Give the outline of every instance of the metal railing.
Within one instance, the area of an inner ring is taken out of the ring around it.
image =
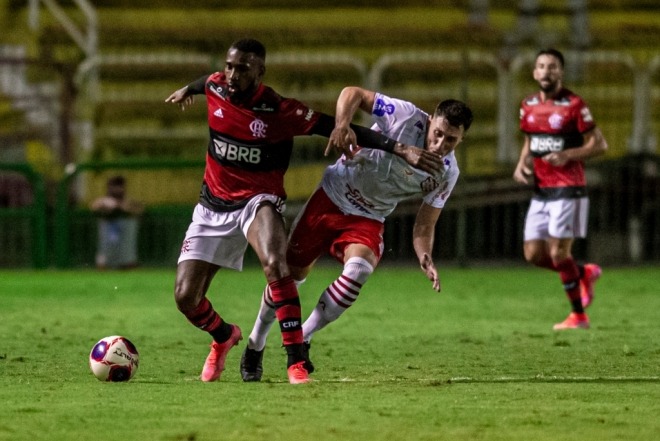
[[[83,254],[90,251],[90,244],[96,244],[88,235],[96,233],[90,229],[90,223],[94,218],[90,214],[89,209],[77,202],[83,199],[80,192],[86,190],[78,188],[81,183],[75,182],[82,172],[89,171],[99,172],[111,171],[115,173],[139,170],[145,172],[156,170],[176,170],[190,169],[199,170],[200,180],[204,164],[203,161],[125,161],[106,163],[86,163],[68,167],[65,175],[58,185],[54,217],[55,226],[54,249],[54,262],[57,267],[64,268],[72,266],[73,261],[79,264],[85,261],[73,255],[72,249],[79,249]],[[164,239],[163,231],[156,230],[157,234],[153,242],[153,248],[165,243],[166,249],[171,249],[172,243]],[[153,182],[149,183],[157,192],[162,191],[161,182]],[[190,219],[192,203],[185,205],[186,219]],[[160,213],[168,210],[161,207],[151,207],[151,210]],[[172,213],[171,207],[177,207],[175,202],[163,205],[170,208],[168,213]],[[79,235],[80,231],[86,231],[87,234]],[[175,213],[185,211],[173,209]],[[157,223],[157,215],[152,224]],[[176,233],[181,235],[183,231]]]
[[[616,166],[616,160],[593,164],[593,170],[608,166],[608,179],[592,180],[594,201],[592,205],[594,232],[588,252],[599,254],[617,248],[618,255],[635,262],[658,258],[658,194],[648,189],[657,189],[657,159],[655,154],[660,123],[660,85],[660,54],[643,64],[624,53],[592,53],[582,59],[590,75],[598,77],[596,84],[586,81],[579,83],[600,105],[592,107],[597,120],[601,108],[612,107],[610,118],[621,122],[615,127],[604,124],[603,131],[622,144],[637,157],[644,157],[643,166]],[[479,52],[425,53],[383,57],[370,70],[364,62],[353,63],[342,56],[334,61],[350,64],[367,86],[401,92],[404,98],[415,97],[425,102],[438,100],[436,73],[446,67],[451,74],[441,90],[442,94],[452,93],[475,104],[480,113],[462,149],[476,153],[460,160],[463,171],[470,170],[469,160],[477,158],[495,163],[516,157],[519,144],[515,138],[517,106],[525,82],[533,86],[528,77],[534,54],[522,54],[507,65],[499,65],[496,57]],[[69,172],[58,185],[53,228],[49,228],[42,178],[28,166],[5,164],[0,169],[22,173],[33,183],[34,205],[16,210],[10,207],[0,208],[0,219],[22,218],[28,228],[2,228],[0,239],[7,249],[16,249],[24,244],[28,254],[11,254],[6,263],[42,267],[50,264],[46,243],[49,233],[54,247],[53,263],[63,267],[78,264],[85,259],[73,256],[72,251],[77,239],[71,230],[72,220],[79,215],[81,231],[89,232],[87,209],[78,205],[80,193],[71,198],[71,190],[84,190],[87,184],[76,181],[75,176],[82,171],[121,169],[127,167],[125,163],[81,164]],[[481,191],[479,185],[493,180],[471,180],[465,187],[472,193],[462,194],[463,183],[458,186],[439,226],[443,243],[451,244],[436,251],[448,259],[503,258],[517,256],[520,231],[518,223],[526,205],[519,191],[502,184],[496,192]],[[388,221],[389,242],[402,244],[393,248],[392,258],[409,257],[407,230],[411,214],[403,211]],[[175,167],[199,167],[201,162],[157,161],[148,160],[128,166],[134,170]],[[403,77],[395,72],[402,67],[420,71],[422,81],[399,81]],[[170,209],[169,215],[178,226],[189,216],[190,204],[183,210]],[[611,67],[624,73],[614,86],[608,88]],[[638,201],[633,193],[622,194],[620,186],[639,190],[643,200]],[[295,53],[281,57],[280,63],[297,63]],[[622,245],[614,247],[591,245],[617,239]],[[323,61],[313,57],[306,57],[308,64]],[[124,142],[130,143],[130,132],[126,132]],[[94,242],[84,235],[87,246]],[[159,265],[157,255],[150,262]],[[198,185],[200,178],[193,178],[193,184]],[[317,183],[310,182],[310,192]],[[431,73],[427,77],[423,72],[424,68]],[[174,132],[168,131],[166,136],[175,136]],[[516,199],[504,201],[500,197]]]
[[[95,179],[99,190],[110,173],[145,177],[151,173],[170,173],[166,176],[177,176],[189,170],[201,178],[204,163],[196,161],[133,161],[127,162],[82,164],[70,170],[57,186],[57,198],[52,218],[48,216],[43,181],[39,175],[26,165],[0,165],[0,172],[18,174],[30,183],[30,198],[22,206],[0,208],[0,246],[3,250],[0,267],[28,266],[42,268],[53,265],[59,268],[92,266],[96,243],[96,219],[85,202],[95,195],[81,196],[79,187],[91,185],[89,181]],[[635,264],[660,261],[660,157],[651,155],[638,155],[592,164],[587,168],[591,203],[588,239],[576,242],[575,255],[580,259],[593,259],[607,265]],[[477,261],[493,261],[508,260],[522,262],[522,235],[525,215],[532,189],[519,185],[508,176],[488,179],[461,178],[437,224],[434,254],[437,259],[465,264]],[[174,266],[183,235],[190,220],[197,193],[196,189],[185,189],[187,199],[170,203],[150,203],[140,221],[139,248],[140,263],[147,266]],[[400,204],[385,224],[385,261],[406,262],[415,259],[411,241],[414,220],[421,201],[411,200]],[[152,176],[146,182],[158,192],[166,190],[163,179]],[[301,207],[301,201],[291,201],[286,215],[290,221]],[[139,200],[144,198],[144,182],[128,188]]]

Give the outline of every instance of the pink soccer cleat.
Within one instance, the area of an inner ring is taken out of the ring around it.
[[[602,273],[601,267],[596,264],[590,264],[584,264],[584,274],[580,281],[581,297],[582,303],[584,308],[586,308],[592,303],[594,296],[594,285],[600,277]]]
[[[311,380],[307,371],[304,366],[306,361],[301,361],[288,367],[287,371],[290,384],[302,384],[310,382]]]
[[[214,341],[211,345],[211,350],[206,359],[201,375],[201,380],[204,382],[212,382],[218,380],[224,368],[226,356],[231,348],[237,345],[240,340],[242,340],[242,336],[240,328],[236,325],[232,325],[232,332],[230,337],[225,343],[218,343]]]
[[[553,330],[579,329],[589,329],[590,325],[588,317],[585,313],[581,313],[571,312],[567,318],[562,322],[558,323],[553,326]]]

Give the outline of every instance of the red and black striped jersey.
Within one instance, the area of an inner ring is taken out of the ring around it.
[[[563,166],[557,167],[543,161],[542,157],[550,153],[583,146],[583,134],[595,128],[595,124],[590,111],[588,107],[581,97],[564,88],[554,98],[543,101],[539,93],[526,97],[522,102],[520,110],[520,128],[530,139],[530,151],[534,159],[535,197],[541,199],[574,198],[586,196],[586,183],[584,171],[584,165],[582,161],[570,161]]]
[[[237,105],[228,100],[226,75],[218,71],[207,78],[205,88],[208,110],[208,122],[210,133],[201,199],[202,204],[215,211],[226,211],[241,207],[254,195],[262,193],[273,194],[285,199],[284,175],[289,165],[295,135],[310,135],[320,115],[298,100],[283,97],[267,86],[261,84],[249,102]]]

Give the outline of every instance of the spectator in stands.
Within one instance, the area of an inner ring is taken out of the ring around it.
[[[317,134],[330,137],[335,120],[327,115],[316,112],[297,100],[283,97],[261,82],[265,72],[266,50],[262,43],[253,39],[243,39],[233,43],[227,51],[224,70],[205,76],[174,92],[165,101],[179,104],[184,108],[191,103],[194,94],[206,94],[210,135],[206,158],[206,165],[199,203],[195,208],[193,218],[185,237],[178,263],[175,287],[175,300],[178,308],[193,325],[209,333],[214,338],[201,375],[201,381],[216,381],[222,373],[227,353],[242,337],[240,328],[223,320],[206,297],[213,278],[221,267],[241,270],[248,243],[254,250],[262,266],[271,294],[287,355],[287,372],[290,384],[309,382],[308,373],[304,366],[300,303],[297,289],[285,259],[287,237],[281,214],[284,208],[285,194],[283,177],[288,166],[295,136]],[[403,145],[365,128],[354,127],[362,145],[397,152],[413,164],[431,169],[441,167],[437,156],[416,148]],[[328,144],[341,148],[346,146],[345,140],[331,137]]]
[[[107,180],[107,191],[105,195],[94,200],[89,208],[98,216],[98,241],[96,259],[96,266],[100,269],[127,269],[138,266],[137,247],[138,217],[143,213],[144,205],[126,196],[126,182],[124,176],[113,176]]]
[[[310,198],[296,220],[288,243],[287,260],[294,280],[299,284],[303,282],[320,256],[327,252],[343,265],[342,273],[322,293],[315,308],[302,326],[306,351],[314,333],[336,320],[356,301],[362,288],[380,261],[383,249],[384,220],[402,200],[414,197],[423,198],[413,229],[413,246],[422,270],[436,292],[441,290],[440,279],[432,258],[436,224],[443,208],[458,178],[459,172],[454,150],[461,142],[473,119],[472,111],[465,103],[452,99],[441,101],[432,116],[410,103],[358,87],[348,87],[343,90],[338,99],[335,131],[340,139],[348,139],[349,144],[359,145],[349,125],[358,108],[374,117],[374,129],[401,142],[418,146],[441,157],[443,168],[430,173],[410,167],[406,162],[387,152],[372,150],[358,150],[352,158],[342,157],[333,165],[327,167],[319,187]],[[258,316],[241,361],[241,373],[244,381],[260,381],[263,372],[262,361],[267,335],[274,318],[274,303],[270,289],[266,286]],[[314,370],[308,355],[308,372]]]
[[[583,99],[563,86],[564,60],[562,53],[554,49],[544,49],[537,54],[533,71],[533,77],[539,85],[540,90],[522,101],[520,112],[520,127],[525,136],[519,160],[513,174],[514,181],[527,185],[533,177],[534,193],[527,214],[524,233],[524,256],[527,261],[537,266],[558,272],[571,306],[572,311],[564,321],[554,325],[555,330],[580,328],[587,329],[591,325],[584,309],[592,303],[594,285],[601,274],[601,267],[592,263],[578,265],[571,254],[574,238],[585,238],[587,233],[588,205],[584,167],[584,160],[603,154],[607,148],[607,144],[600,130],[595,124],[590,111]]]

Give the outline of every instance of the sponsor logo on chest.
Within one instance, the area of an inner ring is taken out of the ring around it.
[[[560,137],[548,136],[532,136],[530,144],[530,150],[534,153],[538,154],[545,153],[562,151],[565,143],[564,138]]]
[[[260,164],[262,161],[262,150],[263,146],[245,145],[237,144],[221,139],[213,138],[213,146],[214,154],[218,159],[235,162],[240,162],[252,164]],[[268,125],[262,120],[258,118],[254,118],[247,126],[253,138],[262,139],[267,138],[267,131]]]
[[[261,161],[261,149],[258,147],[252,147],[240,145],[237,145],[216,139],[213,140],[214,146],[214,150],[217,157],[230,161],[244,162],[252,164],[259,164]]]
[[[366,199],[358,189],[352,187],[348,184],[345,185],[347,190],[344,195],[349,202],[357,209],[362,212],[369,213],[369,209],[373,209],[374,205]]]

